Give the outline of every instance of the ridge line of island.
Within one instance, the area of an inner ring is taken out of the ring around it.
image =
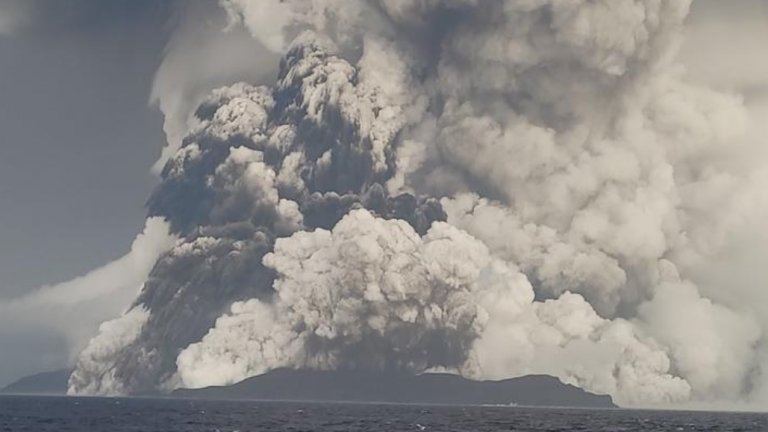
[[[200,400],[240,400],[342,402],[448,405],[591,408],[617,408],[610,396],[593,394],[548,375],[532,375],[495,381],[475,381],[456,375],[441,373],[428,373],[416,375],[393,372],[364,372],[351,370],[329,371],[278,369],[247,379],[235,384],[194,389],[178,389],[168,394],[147,394],[134,396],[153,396]],[[0,390],[0,394],[29,395],[66,395],[67,380],[71,371],[61,370],[53,372],[38,374],[23,378]]]

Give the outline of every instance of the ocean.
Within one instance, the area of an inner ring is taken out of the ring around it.
[[[320,403],[174,400],[170,399],[121,399],[42,397],[0,397],[0,432],[125,432],[230,432],[269,431],[280,432],[341,431],[392,432],[402,431],[417,432],[487,431],[548,432],[600,431],[611,432],[658,431],[669,432],[705,431],[718,432],[768,432],[768,414],[619,410],[534,409],[515,407],[469,407]]]

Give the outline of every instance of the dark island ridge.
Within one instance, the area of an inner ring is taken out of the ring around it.
[[[388,373],[349,371],[322,371],[278,369],[229,386],[174,390],[169,396],[176,398],[208,399],[296,401],[351,402],[459,405],[492,405],[603,408],[616,408],[610,396],[593,394],[571,385],[564,384],[554,377],[543,375],[533,375],[497,381],[474,381],[455,375],[438,373],[415,375],[400,373]],[[58,370],[24,377],[0,390],[1,394],[65,395],[71,370]]]
[[[555,407],[616,408],[610,396],[592,394],[574,386],[564,384],[554,377],[542,375],[533,375],[497,381],[475,381],[451,374],[431,374],[411,375],[399,373],[384,373],[349,371],[320,371],[279,369],[243,381],[234,385],[199,389],[179,389],[172,392],[172,397],[203,399],[352,402],[423,404],[542,406]]]

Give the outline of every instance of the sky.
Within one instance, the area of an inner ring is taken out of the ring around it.
[[[0,19],[0,139],[0,303],[13,301],[43,286],[69,281],[125,254],[144,225],[146,201],[158,178],[150,171],[165,141],[160,111],[148,103],[153,79],[171,30],[169,6],[150,1],[118,1],[106,6],[102,1],[82,1],[49,3],[4,1],[0,5],[0,16],[14,16],[12,21]],[[69,361],[67,343],[52,334],[29,340],[22,329],[5,329],[0,337],[6,342],[0,352],[0,384],[36,369],[58,367]]]
[[[16,296],[43,285],[68,280],[123,254],[143,224],[145,202],[156,181],[150,170],[165,140],[160,112],[148,104],[154,72],[160,61],[168,33],[167,16],[150,2],[112,2],[110,7],[100,7],[97,2],[61,2],[43,17],[30,17],[31,22],[14,36],[0,37],[0,174],[0,298]]]
[[[133,249],[154,257],[168,240],[159,233],[149,245],[135,240],[137,233],[163,230],[145,221],[147,200],[159,180],[154,167],[166,143],[168,120],[152,101],[153,82],[161,82],[160,91],[174,88],[175,79],[183,82],[193,76],[205,82],[205,73],[170,67],[159,71],[167,44],[180,43],[171,35],[184,33],[175,26],[173,3],[148,0],[120,0],[107,3],[97,0],[79,0],[42,7],[38,1],[0,0],[0,303],[11,305],[47,286],[57,286],[120,259]],[[752,112],[768,114],[768,59],[763,53],[768,34],[768,0],[696,0],[687,25],[687,41],[680,56],[692,80],[720,89],[742,93]],[[95,331],[92,323],[103,318],[97,315],[86,323],[73,324],[73,336],[64,337],[33,326],[12,328],[14,321],[0,317],[0,386],[24,374],[67,366],[72,360],[72,338],[87,340]],[[748,255],[753,259],[766,255],[760,239],[743,239],[744,248],[757,251]],[[120,271],[96,275],[94,285],[102,284]],[[66,326],[70,320],[59,310],[51,321]],[[244,63],[243,69],[252,69],[259,56]],[[753,282],[762,274],[744,276]],[[258,54],[272,62],[271,53]],[[119,302],[108,309],[120,312]],[[227,81],[236,81],[239,76],[236,72]]]

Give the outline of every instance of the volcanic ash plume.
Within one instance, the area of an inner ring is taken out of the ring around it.
[[[150,200],[150,215],[165,217],[181,240],[158,261],[131,312],[109,324],[83,353],[70,383],[71,393],[112,394],[229,384],[279,367],[403,371],[449,370],[472,378],[501,378],[545,372],[589,390],[613,395],[619,403],[642,405],[733,400],[753,401],[766,390],[753,383],[765,367],[763,325],[754,315],[765,312],[729,293],[729,287],[697,286],[697,272],[712,261],[733,236],[765,211],[764,170],[746,170],[748,115],[739,97],[687,84],[675,58],[689,4],[685,1],[642,0],[564,1],[244,1],[222,1],[233,26],[245,26],[263,48],[283,54],[276,83],[268,88],[239,83],[212,91],[195,112],[192,128],[163,171],[163,181]]]

